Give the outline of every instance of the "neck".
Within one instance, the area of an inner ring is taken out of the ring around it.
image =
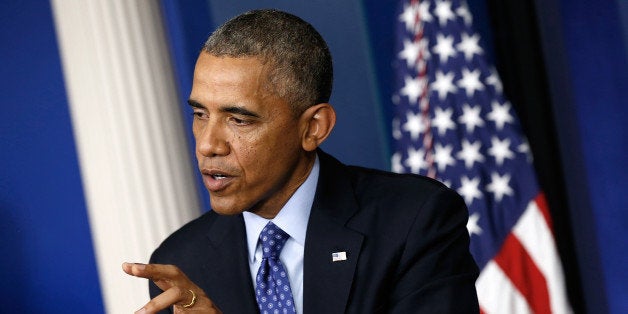
[[[306,181],[312,170],[316,157],[316,152],[305,152],[303,158],[291,171],[292,175],[287,179],[280,191],[275,191],[274,195],[260,202],[253,207],[249,211],[266,219],[273,219],[280,211],[300,186]]]

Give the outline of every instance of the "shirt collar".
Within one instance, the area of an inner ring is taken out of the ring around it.
[[[247,211],[243,212],[246,230],[249,258],[252,263],[256,257],[254,256],[257,246],[259,234],[266,224],[271,221],[284,231],[300,245],[304,247],[306,234],[307,224],[314,198],[319,174],[319,160],[317,155],[314,165],[310,173],[305,181],[295,192],[279,212],[272,220],[266,219],[253,213]]]

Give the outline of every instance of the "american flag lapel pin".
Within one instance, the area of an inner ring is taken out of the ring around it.
[[[332,262],[335,262],[347,260],[347,256],[345,251],[341,251],[343,252],[333,252],[332,255]]]

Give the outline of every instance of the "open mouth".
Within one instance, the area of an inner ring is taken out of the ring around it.
[[[203,176],[203,180],[207,189],[211,192],[218,192],[226,189],[229,185],[233,183],[234,176],[216,169],[212,170],[208,169],[201,170]]]

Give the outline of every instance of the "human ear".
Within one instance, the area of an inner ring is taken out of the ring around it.
[[[305,110],[301,116],[300,121],[302,128],[302,146],[305,151],[313,151],[329,136],[335,124],[336,118],[336,113],[332,106],[328,103],[322,103],[313,106]]]

